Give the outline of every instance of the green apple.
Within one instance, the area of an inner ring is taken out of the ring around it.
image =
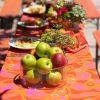
[[[21,60],[21,63],[26,70],[30,69],[34,69],[36,64],[36,60],[35,56],[34,56],[30,54],[27,54],[23,56]]]
[[[29,79],[34,79],[35,75],[34,77],[34,70],[32,69],[27,71],[25,76]]]
[[[51,71],[50,73],[46,75],[46,82],[50,85],[54,86],[59,85],[59,84],[62,80],[62,76],[60,72],[56,71]]]
[[[27,82],[34,85],[38,83],[42,80],[42,75],[32,69],[30,71],[29,69],[26,73],[25,77]]]
[[[36,70],[41,74],[47,74],[51,71],[53,66],[51,60],[48,58],[39,58],[37,61],[36,66]]]
[[[50,48],[49,44],[48,44],[44,42],[41,42],[37,45],[36,50],[36,54],[40,57],[48,57],[48,52]]]
[[[62,53],[63,55],[63,50],[59,47],[51,47],[49,50],[49,57],[50,57],[54,54],[58,53]]]

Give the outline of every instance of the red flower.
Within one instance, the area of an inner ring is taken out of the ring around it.
[[[66,7],[64,7],[60,8],[57,12],[58,16],[59,16],[63,13],[68,11]]]

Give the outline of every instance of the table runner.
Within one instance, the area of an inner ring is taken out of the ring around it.
[[[19,74],[20,72],[20,60],[22,56],[26,53],[28,53],[28,51],[23,51],[12,48],[11,47],[6,58],[5,63],[0,73],[0,92],[2,100],[23,100],[56,100],[54,99],[61,100],[100,100],[100,80],[96,71],[94,63],[92,58],[88,46],[80,51],[74,54],[68,53],[66,53],[66,56],[69,62],[69,63],[66,70],[66,76],[64,79],[64,83],[59,85],[60,86],[46,89],[45,87],[42,89],[38,87],[28,88],[30,89],[25,88],[20,85],[15,84],[13,80],[15,76]]]

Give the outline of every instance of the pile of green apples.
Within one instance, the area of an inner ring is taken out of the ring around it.
[[[21,62],[23,69],[23,75],[26,79],[27,82],[34,85],[42,81],[43,81],[43,76],[45,76],[45,80],[48,85],[55,86],[59,85],[62,80],[63,77],[61,72],[57,70],[61,68],[63,68],[66,64],[67,66],[68,62],[67,59],[66,59],[62,49],[59,47],[51,47],[48,43],[42,42],[40,42],[35,49],[36,49],[36,51],[34,55],[30,54],[27,54],[22,57]]]

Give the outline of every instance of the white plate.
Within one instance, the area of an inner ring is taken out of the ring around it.
[[[39,26],[35,25],[33,26],[29,25],[31,26],[27,25],[23,25],[22,23],[24,22],[20,21],[19,20],[18,25],[24,28],[33,29],[41,28],[47,26],[49,24],[48,21],[45,21],[43,25]]]
[[[30,13],[28,8],[24,8],[23,11],[25,13],[32,14],[31,11]]]
[[[46,6],[38,5],[37,4],[32,2],[31,5],[23,9],[23,12],[29,14],[35,14],[36,11],[38,14],[42,14],[45,13],[46,9]]]
[[[18,40],[22,38],[18,38],[10,40],[8,44],[12,47],[19,49],[25,50],[34,49],[36,47],[29,47],[27,48],[23,47],[19,47],[15,45],[16,40]],[[28,37],[31,38],[35,40],[39,40],[38,41],[41,39],[34,37]]]

